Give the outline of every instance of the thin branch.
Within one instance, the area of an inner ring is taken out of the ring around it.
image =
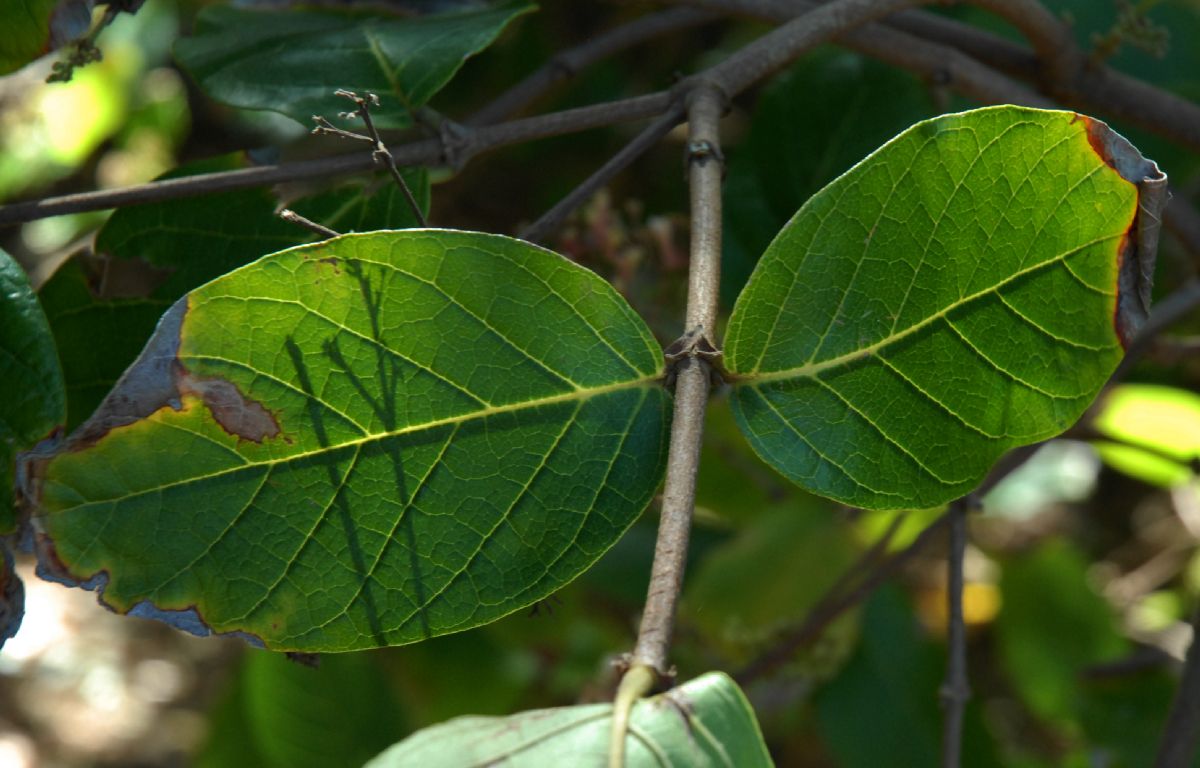
[[[1200,106],[1176,95],[1104,66],[1086,66],[1079,70],[1072,81],[1057,88],[1047,87],[1048,91],[1064,105],[1089,111],[1097,111],[1111,117],[1124,120],[1200,152]],[[891,18],[888,22],[926,39],[952,45],[979,60],[1030,82],[1047,86],[1041,79],[1037,55],[1030,49],[965,24],[924,12],[910,11]]]
[[[326,239],[337,237],[340,233],[304,217],[290,209],[284,208],[277,214],[281,219],[305,228]]]
[[[804,14],[785,23],[742,48],[706,72],[705,76],[715,82],[729,95],[736,94],[792,61],[802,53],[851,29],[893,13],[931,0],[836,0],[816,7]]]
[[[519,236],[530,242],[542,242],[553,232],[557,230],[572,212],[644,153],[656,145],[683,119],[683,107],[673,107],[641,131],[638,135],[583,182],[564,197],[538,219],[523,230]]]
[[[976,101],[987,104],[1009,103],[1044,108],[1054,106],[1052,101],[974,59],[952,46],[927,41],[877,21],[849,30],[836,37],[836,42],[848,48],[909,71],[931,83],[950,89]],[[695,4],[705,8],[747,15],[764,20],[784,22],[818,7],[818,3],[801,0],[690,0]],[[888,17],[888,21],[910,12]]]
[[[721,181],[723,169],[718,130],[719,119],[725,107],[724,95],[716,88],[701,81],[688,99],[689,148],[688,152],[691,222],[691,256],[686,321],[693,340],[677,364],[675,400],[661,515],[649,589],[636,644],[632,656],[632,665],[652,668],[661,680],[670,677],[668,656],[686,561],[705,411],[710,387],[710,369],[706,358],[696,352],[714,337],[719,280],[721,237]]]
[[[905,31],[927,42],[956,49],[982,64],[1042,87],[1063,105],[1122,119],[1200,152],[1200,105],[1107,67],[1083,66],[1067,81],[1051,82],[1046,79],[1047,68],[1041,65],[1035,52],[1028,47],[963,23],[923,11],[907,10],[888,16],[881,24]],[[810,0],[686,0],[687,5],[777,19],[827,7]],[[906,66],[897,60],[898,51],[880,47],[867,48],[846,34],[838,40],[876,58]],[[1005,5],[999,0],[993,0],[997,9]],[[1010,99],[1011,103],[1029,103]]]
[[[334,128],[333,131],[336,135],[361,139],[366,138],[373,146],[372,157],[376,163],[384,165],[404,196],[418,226],[423,228],[427,226],[426,218],[407,183],[400,172],[394,158],[381,137],[370,114],[370,105],[379,106],[379,97],[373,93],[368,93],[363,97],[349,90],[339,89],[334,94],[351,100],[357,107],[353,113],[344,113],[342,117],[350,117],[356,115],[361,118],[367,128],[368,136],[364,137]],[[313,129],[313,133],[329,133],[328,121],[318,121],[317,127]]]
[[[967,541],[967,516],[969,504],[967,499],[960,499],[951,503],[949,512],[950,516],[948,566],[948,650],[946,676],[940,695],[945,712],[942,761],[943,768],[959,768],[961,761],[962,729],[966,703],[970,696],[966,659],[966,638],[963,612],[964,558]]]
[[[141,204],[287,182],[334,177],[371,170],[375,163],[372,156],[349,154],[304,161],[162,180],[118,189],[73,194],[0,206],[0,227],[53,216]],[[512,144],[582,131],[655,116],[669,107],[672,97],[668,90],[656,93],[540,115],[471,130],[465,160],[485,151]],[[444,145],[435,138],[399,145],[390,152],[399,165],[431,165],[444,161]]]
[[[501,94],[467,120],[467,125],[476,126],[490,124],[517,114],[556,85],[574,76],[588,66],[629,48],[672,32],[701,25],[720,18],[720,14],[691,8],[677,8],[641,17],[598,34],[581,45],[559,52],[527,77]]]
[[[1186,768],[1190,766],[1200,744],[1200,641],[1200,608],[1198,608],[1191,622],[1193,637],[1186,656],[1183,671],[1161,740],[1154,764],[1155,768]]]

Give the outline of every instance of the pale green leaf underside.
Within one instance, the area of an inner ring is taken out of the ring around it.
[[[726,363],[738,380],[731,399],[738,421],[760,455],[802,486],[848,503],[875,508],[930,507],[969,492],[1003,451],[1057,434],[1078,418],[1123,355],[1113,323],[1120,249],[1134,214],[1139,192],[1100,157],[1088,141],[1088,120],[1071,113],[1001,107],[945,116],[914,125],[810,199],[770,246],[733,311],[726,342]]]
[[[97,413],[46,467],[41,521],[63,566],[75,580],[107,578],[104,600],[119,610],[148,614],[184,610],[172,622],[195,631],[245,632],[274,649],[334,651],[404,643],[483,624],[546,596],[585,569],[616,540],[648,503],[662,475],[668,397],[661,385],[661,351],[643,323],[605,281],[555,254],[499,235],[434,230],[356,234],[271,255],[196,290],[166,316],[147,350]],[[109,429],[105,423],[137,386],[168,386],[142,419]],[[162,345],[178,327],[175,363]],[[147,368],[156,356],[171,365]]]
[[[612,704],[596,704],[524,712],[505,717],[462,717],[422,730],[376,757],[365,768],[490,766],[510,768],[553,766],[605,767],[611,726]],[[626,765],[630,768],[677,766],[681,768],[761,768],[772,765],[751,707],[736,684],[723,673],[709,673],[666,693],[637,703],[632,713],[626,748]]]
[[[513,0],[487,7],[427,16],[398,16],[374,12],[354,13],[325,10],[252,10],[221,6],[208,7],[198,17],[196,35],[179,40],[174,51],[180,62],[211,97],[235,107],[277,111],[307,126],[316,114],[331,119],[350,106],[333,92],[339,89],[378,94],[383,101],[371,112],[380,128],[401,128],[412,124],[411,110],[423,105],[448,82],[468,58],[489,46],[510,21],[535,9],[531,3]]]

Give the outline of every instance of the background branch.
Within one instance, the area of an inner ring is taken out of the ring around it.
[[[675,106],[657,118],[624,147],[583,182],[572,190],[550,209],[520,233],[521,238],[531,242],[541,242],[560,227],[570,214],[643,154],[654,146],[683,120],[683,106]]]
[[[965,622],[963,614],[964,560],[967,541],[967,516],[970,504],[967,499],[960,499],[951,503],[949,511],[949,542],[947,563],[948,637],[947,665],[945,679],[940,695],[945,710],[942,761],[943,768],[958,768],[961,763],[962,730],[966,704],[970,696],[967,670]]]
[[[489,124],[508,118],[520,112],[555,86],[578,74],[583,69],[624,50],[673,32],[702,25],[721,18],[721,13],[694,8],[680,7],[644,16],[596,35],[583,44],[557,53],[539,68],[496,98],[469,118],[466,124],[474,126]]]

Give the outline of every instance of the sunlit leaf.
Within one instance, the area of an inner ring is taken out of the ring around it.
[[[199,15],[195,35],[176,43],[176,57],[211,97],[233,106],[280,112],[307,126],[314,114],[330,118],[347,109],[347,102],[333,95],[337,89],[377,93],[383,101],[371,112],[380,128],[401,128],[412,124],[411,110],[423,105],[451,79],[466,59],[487,47],[512,20],[535,9],[531,2],[515,1],[428,16],[398,16],[371,11],[296,10],[268,11],[212,5]]]
[[[935,118],[910,128],[810,199],[771,244],[734,309],[726,341],[726,364],[736,380],[731,399],[736,416],[760,456],[804,487],[850,504],[873,508],[931,507],[971,491],[999,456],[1013,447],[1045,439],[1070,426],[1086,408],[1122,356],[1123,345],[1145,316],[1165,176],[1102,123],[1072,113],[998,107]]]
[[[1124,384],[1114,388],[1106,397],[1094,421],[1095,429],[1119,442],[1097,441],[1097,447],[1103,460],[1116,469],[1151,483],[1168,487],[1184,483],[1194,477],[1191,462],[1200,461],[1200,394],[1167,386],[1143,384]]]
[[[367,764],[367,768],[400,768],[407,765],[434,768],[474,765],[537,767],[559,765],[586,766],[607,764],[612,704],[596,704],[524,712],[506,717],[463,717],[423,730],[394,746]],[[655,766],[753,768],[772,765],[751,707],[735,683],[723,673],[709,673],[657,697],[639,701],[632,712],[625,764],[630,768]]]
[[[0,534],[11,531],[15,523],[13,504],[15,454],[49,436],[50,432],[63,423],[65,407],[63,376],[46,318],[23,269],[4,251],[0,249]]]
[[[437,230],[410,230],[346,236],[267,257],[193,291],[166,313],[149,345],[99,409],[52,457],[31,457],[31,470],[43,479],[39,525],[46,535],[41,564],[64,580],[102,587],[104,601],[118,611],[157,617],[194,632],[237,632],[272,649],[334,651],[403,643],[478,626],[543,598],[595,562],[646,506],[661,478],[669,398],[661,384],[661,351],[645,326],[605,281],[555,254],[500,236]]]

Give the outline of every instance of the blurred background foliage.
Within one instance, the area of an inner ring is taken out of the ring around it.
[[[604,700],[613,693],[616,655],[631,646],[647,581],[657,516],[654,506],[597,566],[532,612],[414,646],[323,658],[316,670],[230,641],[192,639],[150,622],[108,615],[88,595],[36,580],[24,560],[18,567],[30,590],[25,627],[0,653],[0,765],[354,766],[416,729],[454,717]],[[1095,407],[1085,439],[1054,441],[992,492],[972,521],[965,604],[973,697],[967,714],[965,761],[972,766],[1149,766],[1191,632],[1187,620],[1200,592],[1200,368],[1195,317],[1181,326]],[[258,255],[312,239],[273,215],[282,201],[340,230],[409,225],[408,214],[381,178],[365,177],[336,184],[224,193],[191,200],[47,219],[0,231],[0,246],[17,256],[39,286],[68,380],[70,422],[85,417],[146,340],[162,310],[181,293]],[[192,29],[201,0],[150,0],[134,15],[122,14],[97,38],[104,60],[79,69],[70,83],[44,84],[53,55],[0,79],[0,201],[133,184],[159,177],[327,153],[331,139],[309,137],[287,118],[221,106],[207,99],[171,59],[171,43]],[[710,669],[741,670],[797,625],[865,550],[887,533],[889,552],[906,547],[941,511],[864,514],[800,492],[754,458],[718,397],[706,429],[693,548],[674,654],[682,680]],[[859,768],[937,763],[947,595],[940,539],[859,608],[843,614],[781,669],[745,684],[778,765]],[[825,46],[762,88],[738,98],[723,126],[727,156],[723,300],[728,308],[767,243],[807,197],[913,121],[971,105],[934,84],[839,49]],[[674,135],[579,211],[550,245],[611,279],[666,343],[679,335],[687,260],[682,135]],[[410,177],[436,225],[511,233],[549,207],[633,135],[635,125],[504,148],[455,173],[440,168]],[[1117,67],[1196,101],[1200,90],[1200,6],[1189,0],[1055,0],[1046,4],[1072,20],[1081,46]],[[468,64],[432,104],[447,116],[462,117],[562,48],[654,7],[644,3],[547,3]],[[537,110],[565,108],[657,89],[764,30],[755,23],[726,21],[675,34],[587,70],[539,104]],[[1200,158],[1147,133],[1128,129],[1128,136],[1169,172],[1177,193],[1200,205]],[[1164,293],[1196,273],[1196,258],[1167,238],[1160,259],[1158,289]],[[986,14],[962,7],[948,12],[1004,34],[1015,34]]]

